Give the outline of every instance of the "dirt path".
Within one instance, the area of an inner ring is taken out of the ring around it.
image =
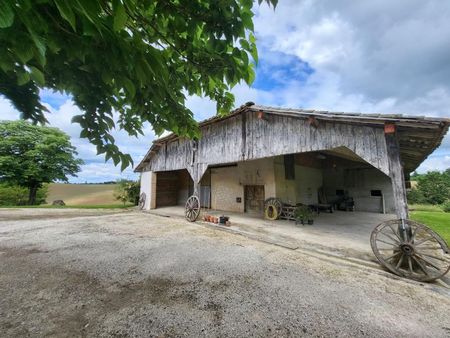
[[[34,211],[35,218],[15,220],[11,217],[0,222],[0,336],[11,337],[36,336],[105,336],[223,336],[302,336],[438,337],[448,337],[450,333],[450,294],[444,290],[437,291],[431,286],[386,277],[349,266],[322,261],[296,251],[266,244],[198,225],[136,212],[87,214],[51,216],[45,211]]]

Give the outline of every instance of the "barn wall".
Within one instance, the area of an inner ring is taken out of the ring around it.
[[[275,196],[274,162],[273,158],[259,160],[243,162],[239,162],[237,166],[220,168],[211,168],[211,204],[213,209],[241,212],[244,212],[244,185],[264,185],[265,197]],[[235,200],[238,198],[242,199],[240,203]]]
[[[189,196],[191,196],[193,191],[192,182],[189,173],[185,170],[183,170],[178,172],[177,177],[177,204],[180,205],[184,205],[186,202]]]
[[[170,206],[177,205],[178,187],[178,174],[174,171],[169,172],[157,172],[156,189],[156,206],[157,208],[165,206]]]
[[[244,212],[243,190],[243,186],[239,184],[239,171],[238,167],[227,167],[223,168],[217,168],[211,169],[211,205],[212,209],[240,212]],[[241,198],[241,203],[236,202],[236,198]]]
[[[150,160],[148,170],[161,171],[189,168],[195,163],[213,165],[265,158],[286,154],[346,147],[383,172],[388,174],[387,152],[383,128],[332,122],[319,121],[317,128],[310,125],[306,119],[302,118],[266,114],[265,119],[258,119],[256,112],[246,112],[215,123],[201,127],[202,136],[198,142],[196,154],[193,154],[193,142],[182,138],[170,141],[161,145],[156,153]]]
[[[382,212],[382,201],[381,197],[375,196],[371,196],[371,190],[381,190],[384,196],[385,202],[385,212],[390,213],[395,212],[392,186],[390,178],[374,168],[357,169],[336,168],[338,169],[326,169],[324,172],[324,187],[327,198],[331,201],[337,198],[336,194],[336,190],[341,189],[348,192],[348,195],[354,198],[356,211]]]
[[[285,174],[284,161],[282,156],[276,157],[275,164],[276,196],[285,202],[293,204],[299,203],[308,204],[313,204],[318,203],[318,190],[323,184],[323,177],[322,170],[310,154],[300,154],[304,156],[296,156],[295,173],[295,180],[285,180]]]
[[[143,209],[147,210],[156,208],[156,203],[155,199],[156,195],[156,174],[150,171],[146,171],[141,173],[140,180],[140,194],[145,193],[146,195],[146,199],[145,204]]]

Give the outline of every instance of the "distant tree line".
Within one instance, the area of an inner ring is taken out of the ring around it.
[[[412,180],[417,182],[408,193],[408,202],[414,204],[422,204],[443,205],[444,210],[450,212],[450,168],[443,172],[435,171],[428,172],[425,174],[420,174],[414,173],[411,177]]]

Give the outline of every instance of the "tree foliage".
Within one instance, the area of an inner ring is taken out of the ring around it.
[[[116,185],[114,195],[116,199],[121,201],[124,205],[127,202],[134,203],[132,204],[137,205],[139,201],[140,186],[140,182],[138,181],[123,180],[119,180]]]
[[[450,169],[445,170],[447,171],[442,172],[436,171],[432,171],[425,174],[420,175],[416,175],[415,178],[417,181],[417,187],[413,188],[408,194],[408,202],[413,203],[442,204],[450,199]]]
[[[0,123],[0,183],[6,183],[25,187],[29,189],[29,204],[34,204],[36,201],[36,193],[43,183],[49,183],[56,180],[67,181],[69,176],[76,176],[76,172],[80,171],[81,160],[75,158],[76,153],[75,149],[70,143],[70,139],[66,134],[55,128],[46,127],[33,125],[24,121],[4,121]]]
[[[24,205],[28,204],[29,198],[29,192],[27,188],[15,185],[0,183],[0,206],[17,206]],[[44,184],[42,187],[37,190],[35,201],[35,204],[38,205],[46,203],[46,199],[48,194],[48,185]]]
[[[75,103],[84,113],[72,119],[82,127],[81,137],[88,138],[107,159],[112,158],[116,165],[122,160],[122,170],[132,162],[130,156],[119,151],[110,132],[116,126],[135,136],[142,132],[144,122],[150,122],[157,134],[167,129],[184,136],[197,137],[199,132],[191,111],[185,107],[186,95],[201,95],[216,101],[218,113],[225,113],[232,109],[234,98],[229,90],[242,80],[249,84],[254,80],[253,62],[258,60],[252,21],[254,0],[169,0],[165,1],[147,0],[70,0],[2,0],[0,6],[0,43],[3,51],[0,55],[0,93],[7,97],[22,114],[23,118],[45,123],[45,108],[39,101],[39,88],[47,88],[71,94]],[[257,0],[260,4],[264,1],[275,6],[278,0]],[[117,119],[113,112],[119,113]]]

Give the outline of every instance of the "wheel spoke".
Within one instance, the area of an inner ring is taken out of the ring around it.
[[[385,233],[381,231],[379,232],[384,235],[395,242],[395,243],[399,244],[402,243],[398,241],[393,237],[388,234]]]
[[[436,266],[436,265],[429,260],[423,257],[418,254],[415,255],[416,260],[419,259],[423,261],[427,264],[439,271],[441,270],[441,268]]]
[[[417,226],[414,230],[414,232],[412,234],[411,238],[411,242],[414,240],[418,230],[419,230],[420,227]]]
[[[392,224],[388,224],[389,227],[396,236],[400,241],[401,242],[402,240],[399,235],[394,229],[391,225]]]
[[[419,241],[414,244],[416,246],[418,246],[430,240],[434,239],[434,237],[432,236],[425,238]]]
[[[384,259],[387,261],[399,255],[400,253],[401,255],[401,252],[397,252],[392,255]]]
[[[432,258],[448,263],[450,263],[450,260],[444,259],[446,258],[439,257],[432,255],[426,254],[422,252],[419,253],[421,254],[419,255],[428,257]]]
[[[376,240],[383,243],[390,245],[392,245],[394,247],[398,247],[398,244],[393,243],[384,241],[384,240],[377,238]]]
[[[428,276],[429,276],[429,272],[427,271],[426,267],[423,266],[423,265],[416,257],[412,256],[412,259],[414,259],[424,273]]]
[[[403,254],[402,254],[398,262],[397,263],[395,268],[398,270],[402,263],[405,255]]]
[[[411,274],[415,273],[413,272],[412,261],[410,256],[406,256],[408,257],[408,265],[410,273]]]
[[[442,249],[440,245],[437,243],[436,242],[434,246],[420,246],[420,250],[440,250]]]

